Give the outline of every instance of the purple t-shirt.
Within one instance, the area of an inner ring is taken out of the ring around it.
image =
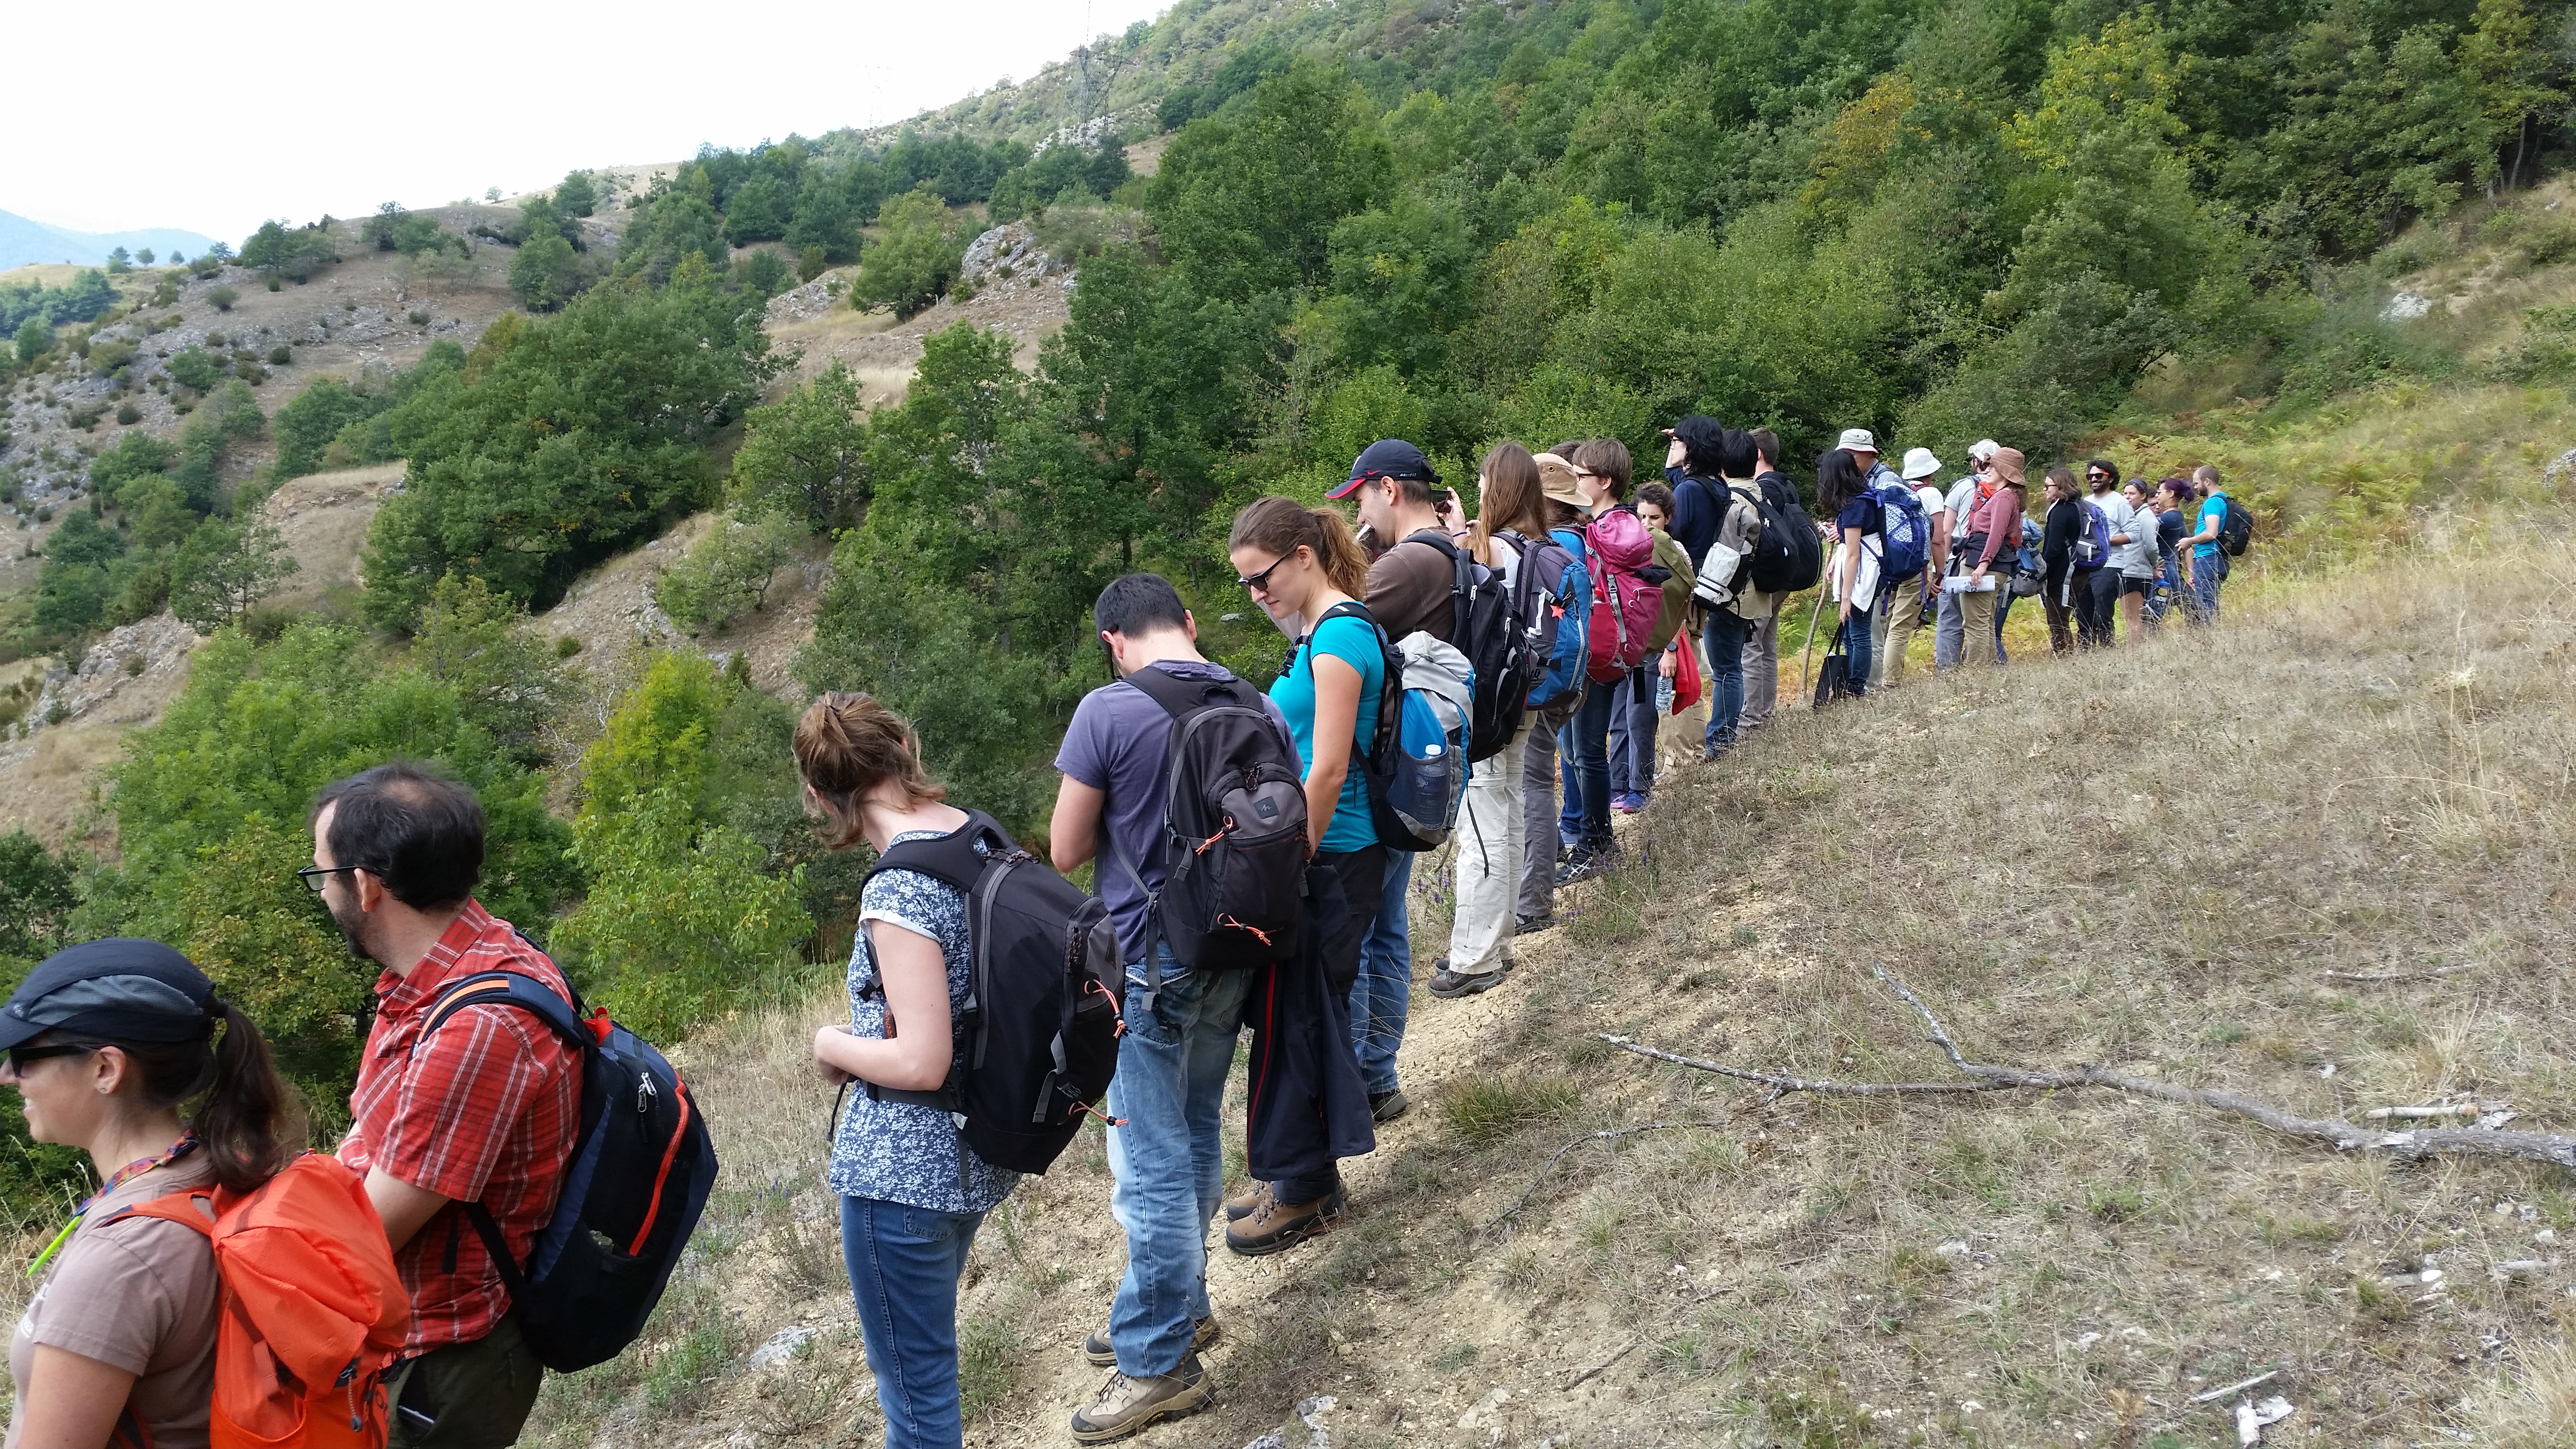
[[[1159,890],[1166,879],[1162,842],[1172,716],[1143,691],[1122,681],[1090,692],[1078,705],[1054,764],[1062,774],[1104,793],[1103,816],[1109,837],[1135,865],[1147,889]],[[1104,846],[1094,864],[1094,884],[1110,912],[1131,967],[1141,969],[1147,905],[1145,896]],[[1199,661],[1165,661],[1150,666],[1181,680],[1223,682],[1237,678],[1219,664]],[[1248,685],[1244,693],[1259,700],[1293,756],[1293,737],[1277,705]]]

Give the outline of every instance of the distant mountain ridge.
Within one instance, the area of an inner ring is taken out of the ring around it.
[[[122,245],[130,252],[149,247],[164,256],[175,249],[193,256],[214,245],[214,239],[184,229],[154,228],[108,233],[86,233],[52,226],[0,210],[0,270],[35,263],[103,264],[112,250]]]

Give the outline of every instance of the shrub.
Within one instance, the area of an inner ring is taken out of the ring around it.
[[[206,291],[205,299],[218,313],[229,313],[238,299],[237,290],[228,285],[220,284]],[[272,284],[271,290],[276,290]]]
[[[31,364],[51,348],[53,340],[53,328],[41,318],[29,318],[17,328],[14,340],[16,355],[21,364]]]
[[[290,345],[281,343],[272,347],[266,355],[267,362],[276,366],[284,366],[291,363],[293,354]]]
[[[211,391],[222,374],[224,364],[213,355],[199,348],[192,347],[183,350],[169,358],[166,367],[172,380],[182,386],[201,392]]]
[[[115,413],[116,420],[120,425],[131,426],[141,421],[142,413],[138,406],[130,400],[119,405]]]
[[[936,301],[955,279],[969,239],[935,189],[926,182],[886,203],[879,216],[885,239],[863,253],[852,297],[861,311],[890,306],[899,318],[908,319]]]
[[[788,560],[798,533],[794,525],[772,513],[748,519],[729,517],[678,562],[663,571],[654,584],[655,600],[676,623],[693,634],[718,629],[741,613],[762,608],[775,571]]]

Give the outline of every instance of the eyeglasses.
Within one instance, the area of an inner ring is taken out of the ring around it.
[[[2099,482],[2113,481],[2113,475],[2097,471],[2086,474],[2088,481]]]
[[[1269,577],[1292,555],[1282,555],[1266,568],[1248,577],[1238,577],[1238,583],[1248,590],[1258,592],[1267,592]]]
[[[356,871],[364,868],[353,866],[328,868],[312,866],[298,869],[295,874],[311,893],[318,896],[325,891],[328,876]]]
[[[99,1048],[86,1044],[59,1044],[44,1046],[18,1046],[7,1049],[8,1063],[12,1074],[23,1076],[28,1066],[35,1062],[49,1058],[93,1053]]]

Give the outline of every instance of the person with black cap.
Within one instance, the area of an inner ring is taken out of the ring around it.
[[[1348,479],[1327,492],[1328,500],[1355,502],[1361,544],[1375,555],[1367,573],[1363,601],[1390,641],[1421,631],[1444,643],[1457,644],[1452,594],[1456,551],[1469,529],[1451,494],[1419,447],[1400,439],[1382,439],[1366,447],[1353,462]],[[1354,1049],[1378,1121],[1393,1120],[1410,1106],[1400,1088],[1396,1060],[1407,1025],[1412,963],[1409,936],[1409,896],[1415,855],[1390,849],[1373,924],[1364,944],[1349,1003]]]
[[[17,1088],[31,1139],[85,1151],[102,1183],[30,1268],[43,1274],[9,1345],[14,1394],[7,1443],[30,1446],[104,1446],[126,1425],[125,1444],[206,1445],[213,1397],[220,1280],[210,1238],[182,1224],[124,1210],[210,1184],[248,1193],[280,1172],[302,1140],[302,1127],[260,1032],[182,953],[156,941],[114,937],[68,948],[39,964],[0,1010],[1,1084]]]

